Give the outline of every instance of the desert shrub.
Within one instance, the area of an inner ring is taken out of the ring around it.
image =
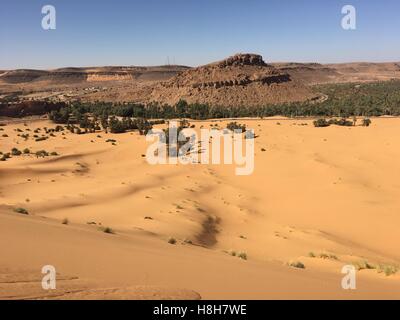
[[[12,156],[18,156],[22,154],[22,152],[16,148],[13,148],[11,151]]]
[[[39,137],[34,140],[37,142],[44,141],[48,139],[48,137]]]
[[[0,159],[0,161],[5,161],[11,157],[10,153],[4,153]]]
[[[69,220],[66,218],[65,217],[62,221],[63,226],[64,225],[68,225],[69,224]]]
[[[168,239],[168,243],[174,245],[177,243],[176,239],[172,237]]]
[[[7,134],[3,134],[2,137],[8,137],[8,135]]]
[[[26,148],[23,150],[24,155],[25,154],[30,154],[30,149]]]
[[[330,125],[330,123],[325,119],[317,119],[319,120],[315,120],[313,123],[315,127],[329,127]]]
[[[237,255],[238,257],[239,258],[243,260],[247,260],[247,254],[245,252],[241,252]]]
[[[327,253],[322,253],[318,255],[318,257],[323,259],[338,260],[338,257],[335,255]]]
[[[353,265],[358,271],[363,270],[369,270],[376,269],[376,266],[372,264],[367,261],[360,261],[353,263]]]
[[[229,123],[228,123],[226,128],[232,131],[241,131],[242,133],[246,131],[246,125],[242,125],[237,123],[238,122],[231,122]]]
[[[345,118],[340,118],[342,119],[337,120],[339,119],[330,119],[328,123],[331,124],[341,126],[353,126],[354,124],[354,122],[352,121],[350,121]]]
[[[112,228],[108,227],[101,227],[100,230],[105,233],[110,234],[115,234],[115,232]]]
[[[58,156],[58,153],[56,152],[51,152],[50,155],[53,156]]]
[[[289,265],[291,267],[299,269],[305,269],[305,265],[301,262],[299,261],[295,261],[297,262],[290,262]]]
[[[38,157],[44,157],[42,158],[49,156],[49,153],[48,152],[44,150],[39,150],[41,151],[38,151],[34,154]]]
[[[21,214],[28,215],[29,213],[25,208],[17,207],[19,208],[15,208],[14,211],[15,212]]]
[[[399,270],[396,266],[390,265],[379,265],[378,268],[378,272],[381,273],[383,272],[386,276],[390,276],[396,274]]]
[[[372,121],[368,118],[364,118],[362,122],[362,126],[369,127],[371,125]]]
[[[123,122],[119,120],[115,117],[111,117],[109,120],[109,126],[110,132],[115,134],[122,133],[126,132],[127,129]]]

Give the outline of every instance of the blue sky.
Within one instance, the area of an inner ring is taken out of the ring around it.
[[[195,66],[221,59],[238,52],[250,52],[262,54],[266,61],[335,62],[366,61],[400,61],[400,0],[192,0],[148,0],[144,1],[128,0],[84,0],[2,0],[0,4],[0,69],[27,68],[38,68],[42,69],[71,66],[124,65],[165,65],[168,56],[170,63]],[[47,4],[54,5],[57,11],[57,30],[44,31],[41,27],[41,7]],[[357,8],[357,30],[346,31],[341,28],[341,8],[348,3]]]

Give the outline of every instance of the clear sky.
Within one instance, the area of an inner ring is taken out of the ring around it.
[[[400,61],[400,0],[187,0],[43,0],[0,0],[0,69],[29,68],[43,69],[70,66],[127,65],[165,65],[169,56],[170,63],[195,66],[219,60],[238,52],[261,53],[266,61],[333,62],[368,61]],[[357,30],[344,31],[341,26],[341,8],[347,4],[355,5],[357,12]],[[42,30],[42,5],[55,5],[57,30]]]

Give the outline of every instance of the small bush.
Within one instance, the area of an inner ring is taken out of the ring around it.
[[[335,255],[326,253],[322,253],[317,257],[324,259],[338,260],[338,257]]]
[[[14,156],[18,156],[22,154],[22,152],[16,148],[14,148],[11,150],[11,154]]]
[[[5,153],[5,155],[4,153],[0,159],[0,161],[5,161],[11,157],[10,153]]]
[[[376,269],[376,266],[373,265],[366,261],[360,261],[353,263],[353,264],[357,271],[364,270],[369,270]]]
[[[38,151],[34,154],[38,157],[43,157],[43,158],[50,155],[49,154],[48,152],[44,150],[39,150],[41,151]]]
[[[112,228],[108,227],[101,227],[100,230],[105,233],[110,234],[115,234],[114,230]]]
[[[238,254],[238,258],[242,259],[243,260],[247,260],[247,254],[245,252],[241,252]]]
[[[237,254],[235,251],[232,250],[228,252],[230,255],[235,257]]]
[[[16,208],[15,207],[14,212],[21,214],[27,215],[30,213],[24,208]]]
[[[69,220],[66,218],[65,217],[62,221],[63,226],[64,225],[68,225],[69,224]]]
[[[246,125],[242,125],[237,123],[238,122],[232,122],[228,123],[226,128],[230,130],[236,132],[234,131],[239,131],[243,133],[244,132],[246,131]]]
[[[172,237],[168,239],[168,243],[174,245],[177,243],[176,239]]]
[[[333,119],[329,120],[329,124],[331,124],[341,126],[354,126],[354,122],[352,121],[350,121],[345,118],[342,118],[338,120],[337,119]]]
[[[363,118],[362,125],[362,126],[367,127],[369,127],[370,126],[372,122],[369,118],[365,118],[364,120]]]
[[[30,149],[26,148],[23,150],[24,155],[25,154],[30,154]]]
[[[317,119],[319,120],[315,120],[313,123],[315,127],[329,127],[330,125],[330,123],[325,119]]]
[[[297,262],[290,262],[289,265],[291,267],[299,269],[305,269],[305,265],[301,262],[299,261],[295,261]]]
[[[34,140],[37,142],[44,141],[48,139],[48,137],[39,137]]]
[[[378,268],[378,272],[381,273],[383,272],[386,276],[390,276],[395,274],[399,271],[397,267],[396,266],[388,265],[380,265]]]

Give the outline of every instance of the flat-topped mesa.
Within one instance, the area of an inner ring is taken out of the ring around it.
[[[247,65],[252,66],[267,66],[267,65],[264,61],[261,55],[253,54],[237,54],[235,55],[230,57],[222,61],[216,63],[219,67],[236,66],[243,66]]]

